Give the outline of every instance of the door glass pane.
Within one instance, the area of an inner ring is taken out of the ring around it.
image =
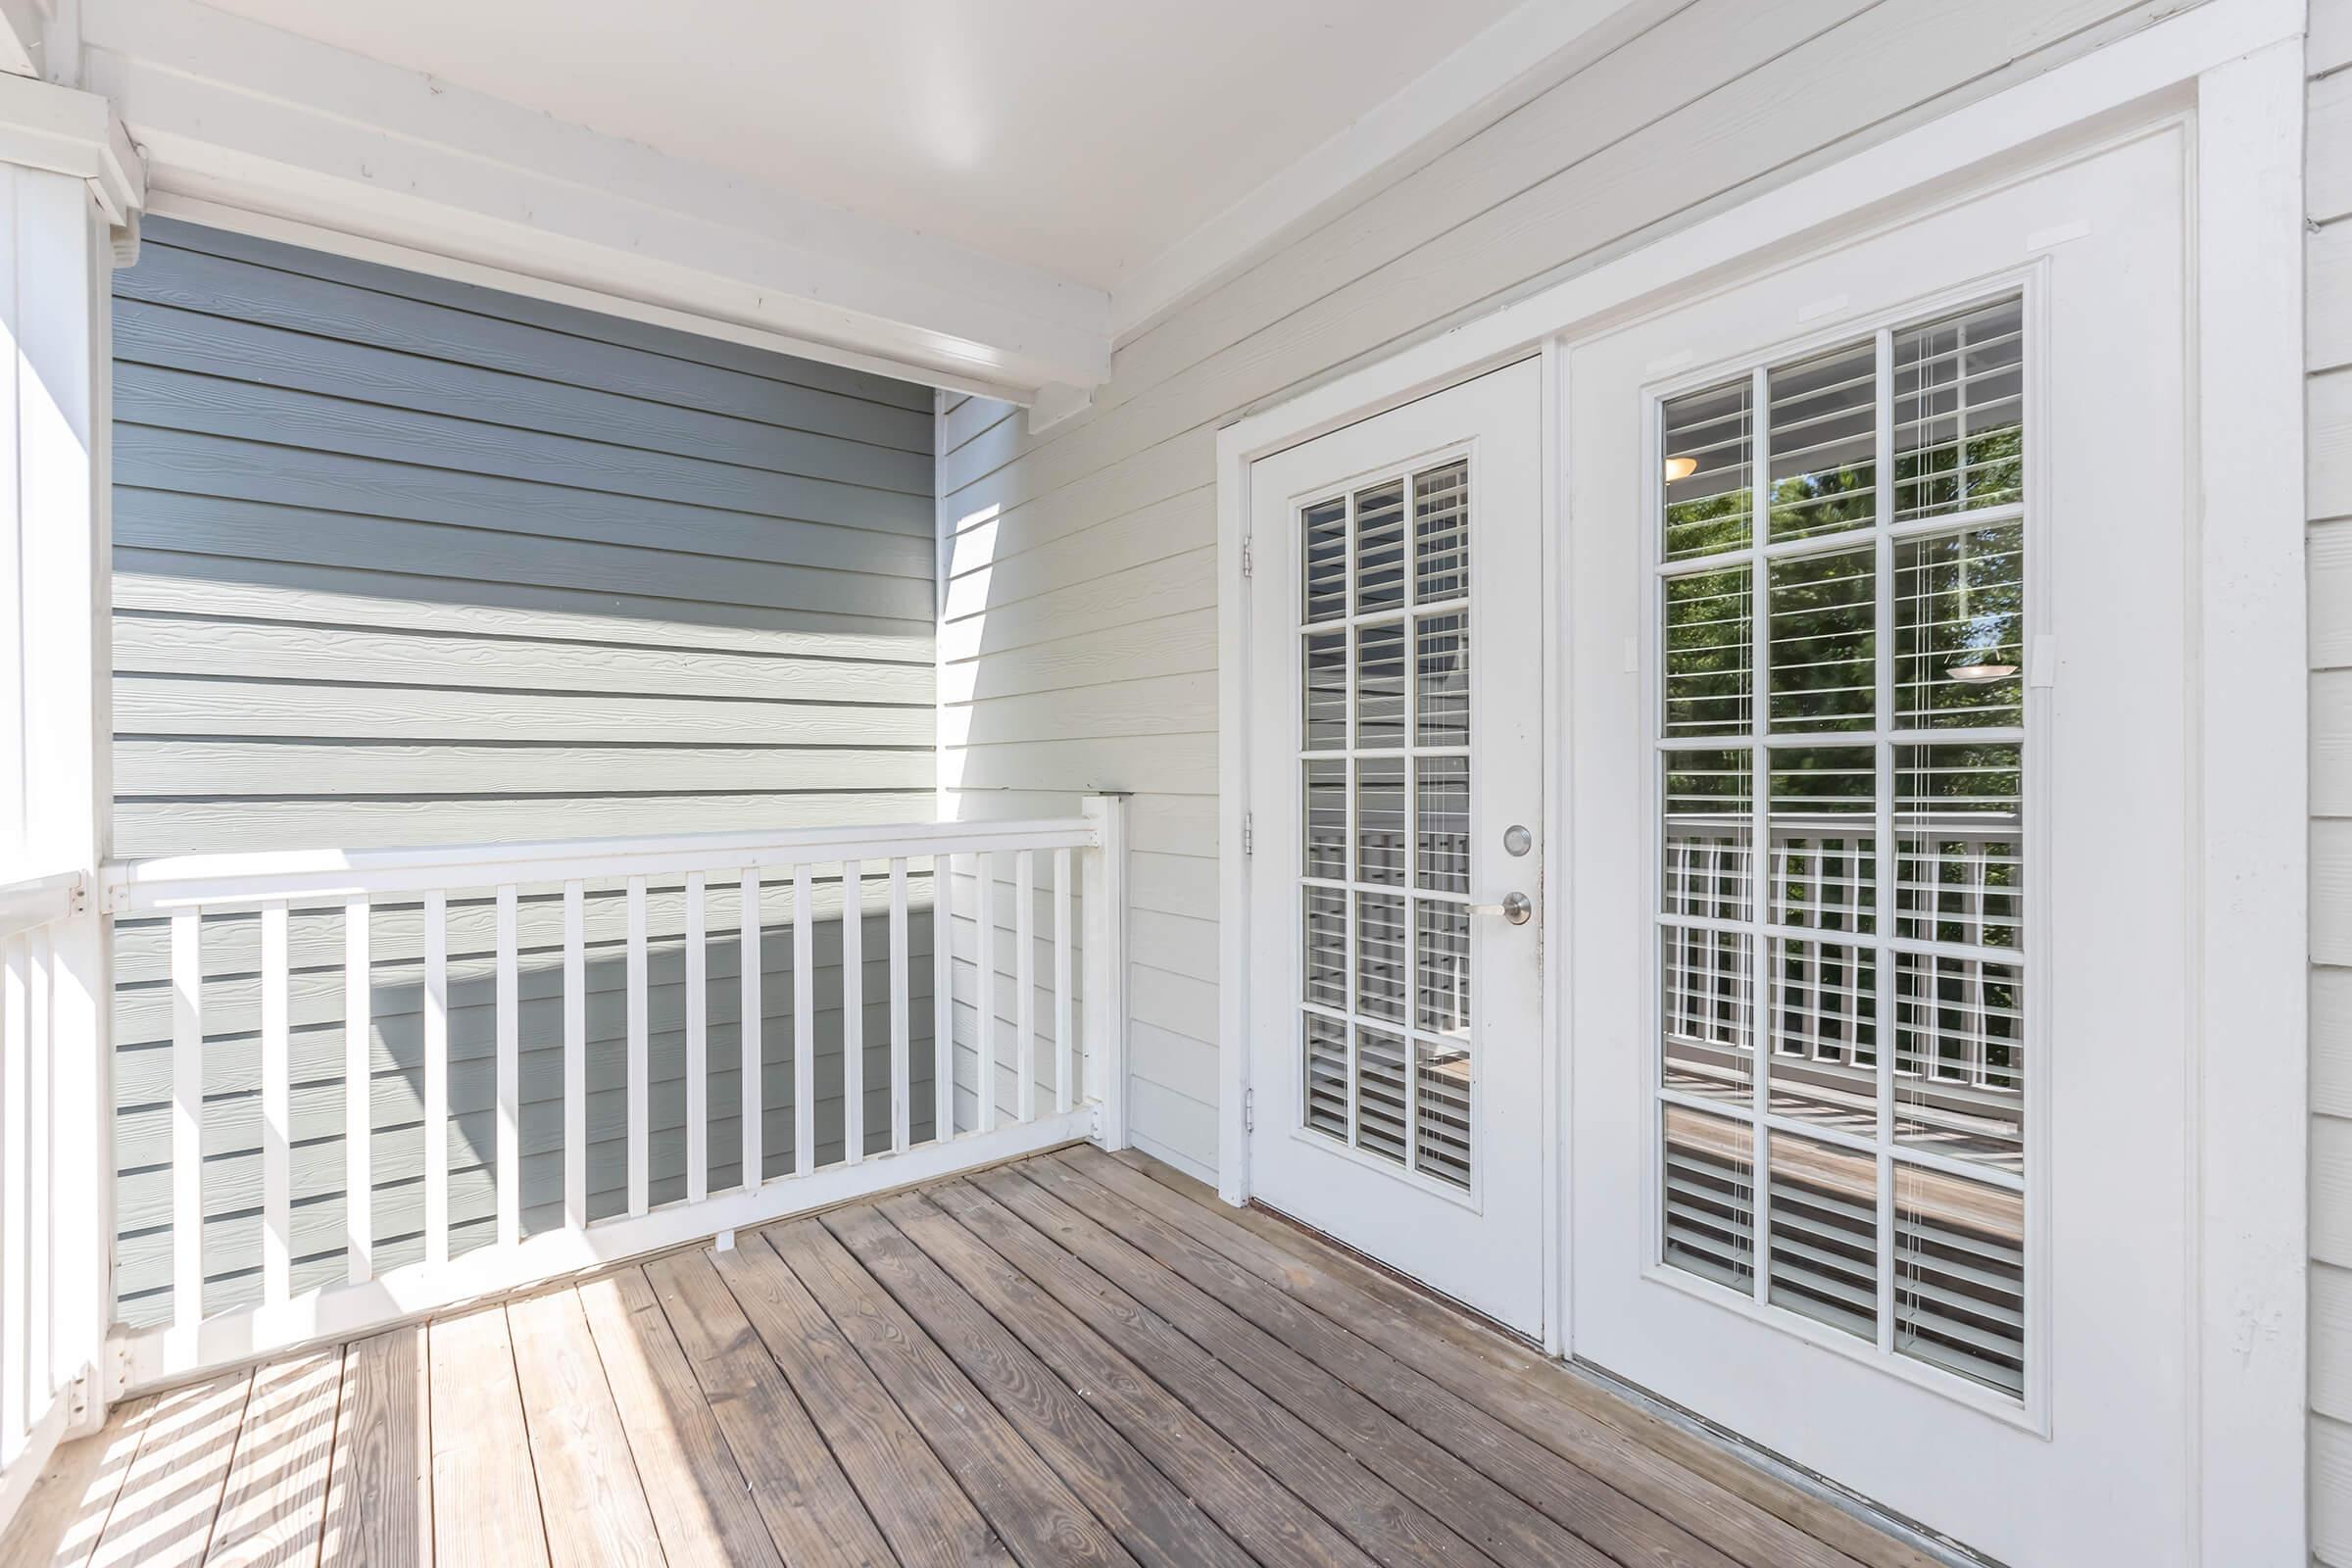
[[[1769,711],[1775,731],[1871,729],[1876,709],[1875,639],[1875,551],[1860,550],[1776,561],[1770,566]]]
[[[1361,881],[1386,885],[1401,885],[1405,879],[1405,759],[1374,757],[1356,760],[1356,877]]]
[[[1468,563],[1468,461],[1459,460],[1414,476],[1415,547],[1417,574],[1415,602],[1430,605],[1467,596],[1469,591]]]
[[[1775,1305],[1874,1342],[1878,1312],[1878,1170],[1875,1155],[1775,1131],[1769,1145],[1770,1212],[1769,1300]]]
[[[1304,693],[1300,714],[1301,865],[1300,931],[1300,1037],[1303,1124],[1455,1191],[1473,1188],[1472,919],[1469,912],[1473,772],[1469,656],[1471,514],[1468,459],[1456,459],[1357,488],[1351,497],[1302,508],[1298,515],[1308,580],[1299,634]]]
[[[1751,381],[1743,378],[1736,383],[1674,399],[1663,405],[1663,545],[1665,559],[1676,561],[1748,546],[1753,501]]]
[[[1666,753],[1664,775],[1663,912],[1713,920],[1743,920],[1749,917],[1753,754],[1748,748]]]
[[[1667,738],[1743,734],[1751,729],[1752,572],[1744,568],[1669,577],[1663,586],[1665,622],[1664,733]]]
[[[1657,1096],[1666,1203],[1663,1260],[1859,1340],[2013,1394],[2023,1390],[2028,1085],[2027,937],[2027,548],[2023,300],[2011,297],[1786,362],[1659,406],[1667,503],[1659,553],[1660,1054]],[[1740,491],[1766,463],[1764,537],[1755,539]],[[1767,1258],[1758,1279],[1750,1233],[1760,1176]],[[1760,773],[1767,797],[1760,823],[1751,797]],[[1759,884],[1752,834],[1766,832]]]
[[[2013,298],[1896,333],[1893,340],[1895,496],[1898,520],[2017,504],[2023,500],[2023,404],[2024,359],[2022,299]]]
[[[1462,747],[1470,743],[1470,688],[1468,616],[1462,612],[1424,616],[1416,620],[1416,699],[1418,745],[1425,747]]]
[[[1357,628],[1355,746],[1360,749],[1399,750],[1406,744],[1405,681],[1405,633],[1402,621],[1391,621]]]
[[[1867,339],[1800,364],[1773,368],[1769,374],[1770,484],[1769,537],[1776,542],[1869,526],[1876,514],[1876,342]]]
[[[1355,557],[1356,612],[1362,613],[1402,607],[1406,592],[1404,495],[1403,480],[1396,480],[1356,493],[1355,499]]]
[[[1443,756],[1418,758],[1416,765],[1418,867],[1417,884],[1423,890],[1466,896],[1469,892],[1470,759]]]
[[[2023,531],[2018,521],[1904,540],[1895,547],[1895,643],[1898,719],[1906,728],[2012,727],[2023,723]]]
[[[1898,1163],[1894,1179],[1894,1344],[1896,1351],[2017,1396],[2024,1388],[2025,1221],[2022,1192]]]
[[[1664,982],[1662,1086],[1686,1095],[1736,1102],[1752,1099],[1753,1071],[1750,939],[1746,933],[1697,928],[1667,927],[1662,933]]]
[[[1348,504],[1345,498],[1337,498],[1306,508],[1301,517],[1303,605],[1303,618],[1310,622],[1343,618],[1348,613]]]
[[[1746,1123],[1669,1104],[1662,1109],[1664,1258],[1670,1264],[1744,1293],[1752,1288],[1754,1263],[1753,1132]]]
[[[1406,1096],[1405,1042],[1396,1034],[1366,1026],[1357,1027],[1357,1063],[1356,1127],[1357,1147],[1402,1165],[1406,1160]]]
[[[1770,1008],[1773,1030],[1767,1103],[1772,1113],[1825,1125],[1864,1138],[1875,1135],[1878,1117],[1876,949],[1810,940],[1775,939]]]

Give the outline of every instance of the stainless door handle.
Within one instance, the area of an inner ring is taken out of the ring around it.
[[[1524,925],[1532,916],[1532,903],[1523,892],[1510,892],[1497,904],[1472,904],[1468,911],[1473,914],[1499,914],[1512,925]]]

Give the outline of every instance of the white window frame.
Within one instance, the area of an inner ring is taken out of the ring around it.
[[[1964,184],[1999,185],[2132,119],[2193,114],[2191,396],[2196,416],[2194,493],[2227,499],[2227,512],[2192,518],[2198,650],[2195,749],[2189,758],[2199,865],[2226,869],[2189,912],[2197,960],[2192,1101],[2196,1108],[2191,1260],[2181,1288],[2194,1302],[2191,1507],[2204,1561],[2302,1561],[2306,1554],[2307,782],[2304,519],[2303,179],[2305,7],[2300,0],[2206,0],[2203,4],[1694,221],[1673,233],[1469,318],[1435,322],[1417,343],[1242,418],[1219,433],[1220,868],[1220,1195],[1238,1204],[1250,1195],[1246,1116],[1252,948],[1244,830],[1250,811],[1290,808],[1250,799],[1249,586],[1250,466],[1256,460],[1538,351],[1545,358],[1544,522],[1547,604],[1565,605],[1558,561],[1563,345],[1642,307],[1664,306],[1712,270],[1852,236],[1895,207]],[[1567,1345],[1563,1051],[1555,1044],[1544,1070],[1546,1349]],[[1558,1043],[1571,958],[1556,898],[1544,901],[1545,1035]],[[1560,745],[1547,745],[1545,884],[1568,885]],[[1564,668],[1556,614],[1545,627],[1547,679]]]

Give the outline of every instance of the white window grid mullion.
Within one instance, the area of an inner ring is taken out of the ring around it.
[[[1751,1158],[1751,1292],[1759,1305],[1769,1302],[1771,1212],[1767,1115],[1772,1049],[1772,1017],[1765,1010],[1768,992],[1777,990],[1778,967],[1765,933],[1764,899],[1775,883],[1770,813],[1770,752],[1764,743],[1769,730],[1771,646],[1768,537],[1770,496],[1769,370],[1760,365],[1750,374],[1751,516],[1750,520],[1751,636],[1750,705],[1752,858],[1767,881],[1748,902],[1748,953],[1749,1056],[1754,1122]]]
[[[1420,625],[1414,612],[1418,594],[1414,531],[1415,477],[1409,472],[1402,477],[1401,568],[1404,607],[1402,649],[1404,682],[1402,727],[1403,763],[1402,841],[1400,848],[1400,904],[1404,956],[1401,1032],[1404,1109],[1403,1157],[1407,1169],[1419,1171],[1418,1108],[1419,942],[1417,881],[1418,764],[1413,752],[1419,737]]]
[[[1751,563],[1758,555],[1773,561],[1833,554],[1855,549],[1865,541],[1868,529],[1852,527],[1694,556],[1658,561],[1651,569],[1656,576],[1666,578],[1721,572]],[[1925,535],[1975,531],[2023,518],[2023,503],[2005,503],[1977,509],[1944,512],[1877,525],[1896,542]],[[1323,621],[1318,625],[1338,625],[1339,621]],[[1380,612],[1373,618],[1392,612]]]
[[[1937,1172],[2003,1191],[2022,1194],[2026,1187],[2026,1178],[1999,1166],[1911,1146],[1885,1147],[1872,1135],[1849,1131],[1835,1124],[1782,1112],[1769,1112],[1758,1119],[1747,1106],[1682,1090],[1660,1087],[1655,1096],[1660,1102],[1745,1124],[1758,1121],[1769,1130],[1788,1133],[1854,1153],[1880,1157],[1882,1167],[1890,1164]]]
[[[1346,496],[1346,522],[1343,544],[1344,585],[1348,630],[1346,636],[1344,692],[1346,699],[1345,733],[1347,761],[1343,777],[1347,831],[1343,861],[1350,885],[1359,880],[1360,830],[1357,804],[1357,776],[1359,681],[1357,612],[1358,547],[1355,492]],[[1350,1150],[1358,1147],[1359,932],[1361,898],[1351,887],[1345,900],[1346,968],[1343,987],[1348,1018],[1342,1035],[1345,1056],[1346,1143]]]
[[[1875,906],[1869,946],[1874,967],[1874,1057],[1877,1107],[1876,1277],[1878,1348],[1885,1354],[1894,1351],[1894,1229],[1893,1130],[1895,1023],[1890,1005],[1893,955],[1887,941],[1895,926],[1899,877],[1894,824],[1895,681],[1894,540],[1888,526],[1894,512],[1893,331],[1886,326],[1876,334],[1875,459],[1874,723],[1876,731]]]

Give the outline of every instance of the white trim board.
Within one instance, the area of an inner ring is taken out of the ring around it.
[[[2195,1553],[2211,1563],[2306,1561],[2305,796],[2303,459],[2301,0],[2213,0],[1751,199],[1236,422],[1218,437],[1221,1089],[1219,1193],[1232,1202],[1250,1193],[1244,1112],[1251,954],[1243,832],[1250,779],[1247,541],[1252,461],[1705,284],[1709,277],[1860,231],[1896,205],[1919,205],[2035,161],[2042,143],[2191,105],[2196,113],[2197,401],[2200,495],[2228,497],[2228,511],[2199,521],[2204,725],[2194,765],[2209,896],[2197,911],[2202,1039],[2230,1041],[2230,1073],[2197,1061],[2195,1273],[2181,1285],[2199,1302],[2193,1430]],[[1564,838],[1551,834],[1544,875],[1558,886]],[[1547,496],[1543,526],[1557,531],[1557,494]]]

